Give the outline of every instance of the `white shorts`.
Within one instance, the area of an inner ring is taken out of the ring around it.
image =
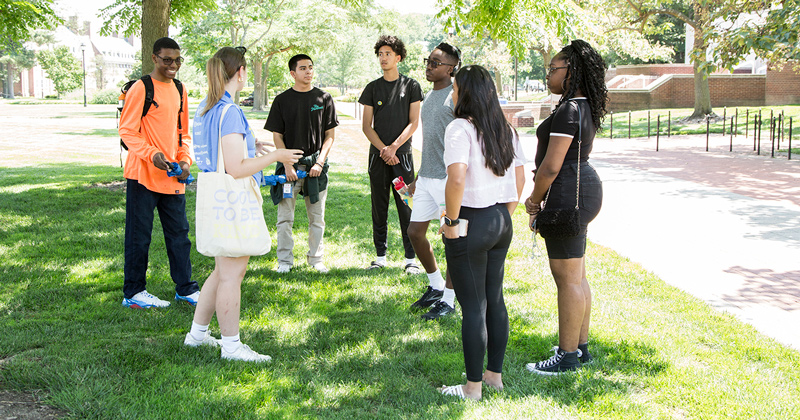
[[[415,191],[413,197],[413,204],[410,222],[428,222],[434,220],[439,220],[445,208],[445,188],[447,179],[435,179],[423,177],[418,177],[416,181]]]

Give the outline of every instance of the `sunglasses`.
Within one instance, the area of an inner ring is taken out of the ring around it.
[[[173,62],[180,66],[184,60],[184,58],[183,57],[179,57],[174,59],[170,58],[164,58],[160,56],[156,55],[159,59],[161,59],[163,63],[167,66],[169,66],[173,64]]]
[[[455,64],[444,63],[436,61],[431,59],[425,58],[423,60],[426,66],[430,66],[433,69],[435,69],[439,67],[439,66],[446,65],[455,67]]]
[[[559,67],[549,67],[548,72],[547,74],[549,75],[551,74],[555,71],[561,69],[565,69],[569,67],[567,66],[561,66]]]
[[[234,47],[235,49],[241,53],[241,54],[243,58],[247,50],[246,47],[242,46],[237,46],[239,47]]]

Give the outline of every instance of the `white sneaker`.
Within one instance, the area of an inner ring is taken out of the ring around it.
[[[175,296],[175,300],[178,301],[183,301],[187,302],[193,306],[196,306],[198,302],[200,295],[200,290],[185,296],[181,296],[176,292]]]
[[[192,347],[197,347],[203,345],[214,347],[220,347],[220,340],[215,338],[211,335],[209,331],[206,331],[206,333],[202,340],[197,340],[190,334],[192,333],[187,333],[186,337],[184,341],[184,345]]]
[[[141,309],[155,307],[166,307],[170,306],[170,302],[158,298],[144,290],[138,293],[131,298],[130,299],[124,298],[122,304],[123,306],[132,308]]]
[[[320,273],[325,274],[329,272],[329,269],[322,263],[318,263],[311,266],[315,270]]]
[[[287,273],[291,271],[292,265],[281,263],[280,263],[277,268],[276,271],[278,273]]]
[[[273,359],[269,356],[260,354],[254,351],[248,346],[246,344],[242,344],[236,351],[232,352],[228,352],[223,348],[221,352],[221,359],[232,360],[256,362],[268,362]]]

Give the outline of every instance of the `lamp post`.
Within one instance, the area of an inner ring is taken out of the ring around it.
[[[82,42],[80,46],[81,47],[82,55],[83,78],[84,103],[84,107],[88,106],[87,105],[86,90],[86,79],[85,58],[85,51],[86,45]]]

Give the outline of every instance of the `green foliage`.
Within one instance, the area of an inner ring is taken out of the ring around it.
[[[92,97],[89,102],[93,104],[118,104],[118,100],[120,93],[120,89],[106,89],[101,91],[96,92]]]
[[[142,74],[142,69],[141,50],[135,52],[135,62],[132,67],[129,73],[125,74],[128,80],[140,79],[143,75]]]
[[[30,39],[33,35],[33,31],[38,28],[53,28],[62,21],[52,8],[53,0],[1,0],[0,5],[0,53],[14,50],[21,47],[22,43]]]
[[[55,89],[60,96],[64,94],[80,87],[82,83],[83,71],[80,61],[74,57],[67,47],[60,46],[53,49],[42,50],[38,52],[37,58],[41,66],[47,74],[49,79],[52,80]]]
[[[341,96],[341,92],[338,88],[334,87],[326,87],[322,89],[330,94],[333,98],[337,98],[337,97]]]
[[[715,49],[722,66],[730,69],[740,61],[743,56],[753,53],[774,65],[782,64],[789,60],[799,60],[800,56],[800,0],[787,0],[783,1],[757,1],[762,8],[751,13],[737,10],[732,10],[727,20],[737,22],[731,30],[722,34],[715,34],[713,41],[718,44]]]
[[[463,31],[469,32],[477,39],[489,37],[506,43],[512,56],[522,58],[531,47],[532,40],[540,40],[543,32],[542,28],[554,29],[547,36],[557,37],[563,43],[573,38],[574,25],[577,16],[570,3],[551,0],[538,1],[534,0],[453,0],[444,4],[437,17],[445,20],[445,27],[454,29],[457,34]]]
[[[100,15],[104,20],[104,24],[100,32],[103,36],[107,36],[115,32],[123,33],[125,36],[140,35],[142,27],[142,0],[115,0],[112,4],[100,10]],[[183,21],[189,21],[200,19],[204,13],[216,9],[217,5],[214,0],[172,0],[167,3],[170,7],[170,23],[176,25]]]

